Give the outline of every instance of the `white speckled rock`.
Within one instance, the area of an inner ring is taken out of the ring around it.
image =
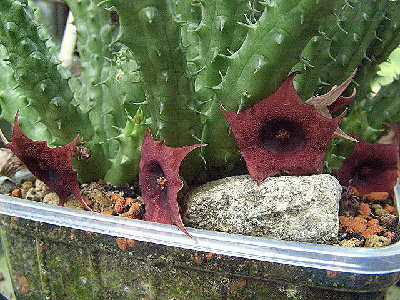
[[[307,176],[284,176],[267,178],[259,186],[247,175],[230,177],[208,183],[193,190],[187,196],[187,208],[184,218],[185,225],[197,228],[256,236],[262,236],[280,239],[307,242],[327,243],[336,240],[339,227],[338,211],[342,188],[336,178],[326,174]]]

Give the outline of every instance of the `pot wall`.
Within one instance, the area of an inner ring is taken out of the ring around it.
[[[117,246],[115,237],[7,216],[1,216],[1,234],[3,246],[6,250],[8,263],[17,299],[181,299],[380,299],[385,289],[394,284],[400,277],[399,273],[379,275],[365,275],[341,272],[335,272],[219,255],[143,242],[136,242],[135,246],[123,251]]]

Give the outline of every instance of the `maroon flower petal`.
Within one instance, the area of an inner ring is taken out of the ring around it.
[[[71,160],[79,135],[71,142],[64,146],[53,148],[49,148],[46,142],[42,141],[34,141],[28,138],[21,130],[19,126],[18,119],[19,112],[17,112],[14,122],[12,141],[6,145],[26,166],[32,174],[42,181],[60,197],[59,205],[64,205],[66,198],[69,194],[75,195],[79,200],[85,209],[91,210],[84,201],[80,193],[79,186],[77,179],[77,172],[71,168]]]
[[[190,146],[173,148],[164,145],[164,141],[156,141],[152,139],[149,128],[147,128],[142,145],[139,178],[142,194],[143,202],[144,200],[146,210],[145,215],[145,220],[149,221],[176,225],[186,234],[190,236],[184,227],[179,212],[179,208],[177,200],[177,193],[182,188],[183,184],[179,177],[179,168],[181,163],[187,154],[194,149],[200,146],[206,146],[202,144],[198,144]]]
[[[345,113],[334,119],[323,117],[314,106],[304,103],[295,91],[293,84],[293,78],[298,73],[292,73],[282,84],[277,91],[267,98],[260,101],[248,109],[238,113],[234,112],[228,112],[220,105],[223,112],[231,127],[241,153],[246,162],[251,177],[259,183],[265,178],[279,173],[283,171],[296,175],[303,175],[315,173],[321,168],[324,156],[329,142],[342,119]]]
[[[394,129],[396,138],[392,144],[370,143],[364,141],[358,137],[359,142],[354,145],[353,151],[348,158],[344,161],[341,169],[335,174],[342,185],[347,186],[352,179],[352,185],[357,188],[362,195],[372,192],[388,192],[393,198],[394,188],[398,175],[399,151],[399,135],[395,127],[391,127]]]
[[[354,99],[356,95],[356,89],[354,88],[352,95],[351,95],[347,97],[343,96],[339,96],[332,104],[328,105],[328,109],[330,114],[334,113],[352,102]]]

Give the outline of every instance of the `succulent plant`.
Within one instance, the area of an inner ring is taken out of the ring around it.
[[[357,75],[353,81],[358,93],[343,120],[341,129],[349,134],[350,130],[373,143],[386,133],[381,121],[396,124],[397,117],[386,110],[398,111],[400,104],[398,93],[388,94],[398,86],[398,80],[371,99],[369,86],[377,71],[379,63],[386,60],[392,50],[400,44],[400,6],[397,0],[269,0],[265,1],[251,0],[165,0],[66,0],[74,16],[78,35],[78,48],[81,73],[75,74],[61,66],[50,47],[48,37],[41,33],[26,0],[1,0],[0,5],[0,88],[1,117],[12,122],[17,110],[20,110],[19,122],[22,130],[31,139],[47,142],[49,146],[62,146],[72,142],[79,133],[77,145],[89,149],[91,154],[90,159],[73,159],[73,166],[77,169],[79,179],[83,182],[101,178],[114,184],[135,182],[139,177],[140,150],[148,126],[156,139],[164,140],[167,147],[178,147],[205,144],[209,145],[192,151],[183,162],[179,172],[188,181],[202,181],[237,173],[243,164],[234,136],[220,108],[221,103],[228,112],[244,111],[276,91],[292,70],[303,71],[296,79],[295,85],[302,101],[333,89],[334,85],[346,81],[357,67]],[[336,171],[352,149],[354,142],[333,140],[329,144],[324,165],[328,172]],[[116,11],[119,17],[119,25],[111,22],[110,11]],[[333,131],[337,130],[338,118],[331,119]]]

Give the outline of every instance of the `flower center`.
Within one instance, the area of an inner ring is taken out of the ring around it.
[[[279,129],[276,135],[276,138],[279,139],[283,140],[285,139],[289,139],[290,137],[290,135],[287,130],[283,129]]]
[[[379,175],[380,172],[382,172],[382,163],[379,161],[367,161],[359,164],[354,168],[352,176],[353,177],[355,182],[360,185],[368,185],[371,180],[372,179]]]
[[[154,161],[149,165],[148,170],[148,175],[146,176],[147,186],[151,189],[150,193],[151,193],[158,198],[162,205],[167,204],[167,200],[168,182],[163,170],[159,163],[155,161]]]
[[[260,136],[260,140],[262,144],[266,150],[271,152],[276,155],[281,155],[292,154],[301,150],[305,146],[306,142],[306,135],[300,124],[296,122],[286,120],[282,120],[281,119],[268,121],[263,127]]]
[[[158,184],[160,189],[162,190],[167,187],[167,183],[168,183],[167,179],[163,176],[162,176],[158,178],[157,179],[157,184]]]

